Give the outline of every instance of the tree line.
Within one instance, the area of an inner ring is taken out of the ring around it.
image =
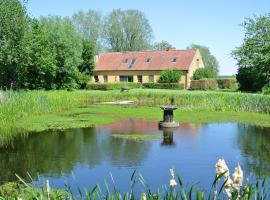
[[[48,16],[37,19],[30,17],[26,8],[26,4],[19,0],[0,0],[0,87],[3,89],[7,88],[20,89],[72,89],[85,87],[93,72],[94,66],[94,56],[105,51],[129,51],[152,50],[165,50],[169,48],[174,48],[170,43],[164,41],[153,43],[153,32],[150,23],[144,14],[140,11],[131,9],[127,10],[116,9],[104,17],[100,12],[92,10],[86,12],[80,11],[76,13],[71,17]],[[207,63],[207,67],[213,69],[216,75],[218,71],[218,63],[207,47],[192,44],[189,48],[200,48],[204,62]]]

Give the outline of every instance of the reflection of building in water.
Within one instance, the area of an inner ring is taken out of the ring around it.
[[[161,144],[164,145],[173,145],[175,144],[173,140],[174,129],[176,128],[162,128],[163,134],[163,140]]]
[[[111,132],[112,133],[124,133],[135,134],[156,133],[160,133],[160,132],[157,121],[149,121],[142,119],[119,119],[118,121],[112,124],[104,125],[100,125],[99,127],[103,129],[105,129]],[[199,132],[201,125],[197,124],[193,124],[185,123],[184,124],[180,124],[180,126],[174,129],[174,133],[180,133],[178,132],[184,133],[189,132],[187,133],[192,133],[197,135]]]

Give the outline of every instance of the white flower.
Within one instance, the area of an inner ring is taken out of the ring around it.
[[[49,198],[51,190],[49,182],[49,180],[46,180],[46,191],[48,195],[48,199]]]
[[[22,198],[18,197],[17,200],[22,200]]]
[[[215,166],[216,170],[216,174],[219,175],[225,172],[227,173],[224,174],[225,178],[228,178],[230,174],[229,173],[229,169],[224,159],[219,159]]]
[[[144,193],[142,193],[141,196],[141,200],[146,200],[147,198],[146,194]]]
[[[235,169],[234,173],[233,174],[233,187],[239,191],[241,186],[242,186],[243,180],[243,172],[239,163],[238,165]]]
[[[173,168],[170,169],[170,173],[173,179],[175,176]]]
[[[173,177],[170,181],[170,186],[173,187],[177,186],[177,183],[175,179]]]

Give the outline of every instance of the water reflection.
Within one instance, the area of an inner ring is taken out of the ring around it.
[[[269,176],[270,174],[270,128],[266,128],[253,126],[243,125],[238,125],[239,129],[237,140],[237,143],[239,147],[244,155],[244,160],[247,170],[250,174],[254,174],[258,176],[262,176],[265,175]]]

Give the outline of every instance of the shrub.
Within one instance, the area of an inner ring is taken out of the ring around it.
[[[244,91],[248,91],[255,92],[260,91],[265,84],[265,79],[263,79],[259,76],[258,71],[258,70],[260,70],[255,67],[242,67],[238,69],[238,74],[237,72],[236,78],[239,84],[239,90]]]
[[[206,68],[199,68],[201,69],[197,69],[194,73],[193,78],[193,80],[198,80],[208,78],[215,78],[215,74],[213,70],[214,69]]]
[[[195,90],[214,90],[218,88],[218,84],[216,79],[202,79],[200,80],[192,80],[191,82],[190,89]]]
[[[141,88],[141,83],[124,82],[120,82],[122,83],[91,83],[87,84],[87,87],[85,88],[92,90],[120,90],[124,87],[127,87],[131,89],[136,88]]]
[[[163,70],[161,73],[159,82],[162,83],[178,83],[182,75],[182,72],[175,69],[165,69],[167,70]]]
[[[262,93],[266,95],[269,95],[270,93],[270,86],[264,86],[262,89]]]
[[[183,84],[175,83],[144,83],[142,84],[143,88],[154,89],[184,89],[184,85]]]
[[[236,79],[234,78],[218,78],[217,81],[219,90],[220,89],[235,89],[236,87]]]

